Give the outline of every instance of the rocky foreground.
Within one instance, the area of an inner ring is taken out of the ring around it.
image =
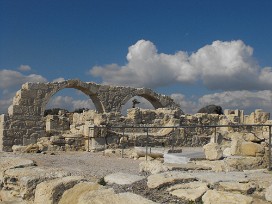
[[[265,169],[243,170],[235,168],[236,163],[234,161],[240,158],[227,158],[233,161],[229,162],[223,160],[211,161],[206,160],[196,161],[191,161],[186,164],[164,164],[161,158],[156,159],[148,158],[147,162],[144,158],[139,158],[135,161],[136,155],[132,152],[125,152],[125,155],[131,159],[126,158],[122,159],[118,151],[107,151],[104,157],[101,153],[89,153],[87,152],[42,154],[26,154],[0,153],[0,180],[1,184],[0,199],[1,203],[24,203],[29,204],[33,203],[42,204],[60,203],[64,204],[111,203],[121,204],[132,203],[207,203],[228,203],[232,204],[250,203],[263,204],[272,202],[272,173]]]

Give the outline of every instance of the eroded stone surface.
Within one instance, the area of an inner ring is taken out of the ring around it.
[[[179,182],[187,182],[196,180],[196,177],[193,175],[189,173],[180,172],[176,171],[172,171],[170,172],[166,172],[149,176],[148,179],[147,184],[149,188],[158,188],[162,186],[168,185],[172,183]]]
[[[145,178],[146,177],[135,175],[119,172],[117,173],[110,174],[104,177],[105,182],[110,183],[108,184],[113,184],[113,183],[121,185],[126,185],[131,184],[135,182],[139,181]]]
[[[216,143],[210,143],[208,144],[204,146],[203,146],[206,158],[206,159],[211,160],[218,160],[222,158],[223,156],[223,152],[220,148],[220,146]]]
[[[194,201],[200,200],[200,199],[205,192],[206,192],[208,188],[198,187],[199,188],[189,189],[178,189],[171,192],[170,194],[177,196],[177,197],[185,199],[185,200]]]
[[[266,190],[265,196],[266,200],[272,202],[272,185],[270,185]]]
[[[237,193],[233,193],[222,191],[213,190],[209,190],[203,195],[202,199],[204,204],[224,203],[233,204],[252,204],[254,198],[247,196]]]
[[[96,183],[90,182],[84,182],[82,183],[76,184],[76,185],[68,190],[65,191],[62,196],[59,202],[59,204],[64,204],[71,203],[75,204],[79,203],[79,199],[82,195],[91,191],[93,191],[101,189],[105,189],[105,187]]]
[[[85,180],[84,179],[83,177],[75,176],[68,176],[70,177],[59,178],[48,181],[45,181],[41,183],[36,186],[34,203],[39,204],[51,204],[58,203],[58,202],[62,195],[65,191],[71,188],[78,183]]]
[[[219,182],[219,188],[224,190],[227,191],[239,192],[245,194],[250,194],[255,191],[256,187],[256,184],[252,182],[245,183],[241,183],[232,181],[233,182]]]
[[[101,188],[97,187],[99,188],[90,189],[87,191],[81,192],[80,190],[79,194],[80,195],[76,194],[76,197],[71,200],[67,199],[67,195],[69,197],[67,193],[65,193],[60,201],[60,204],[68,202],[69,204],[72,200],[73,202],[75,204],[110,204],[108,203],[117,204],[128,204],[126,203],[136,204],[140,203],[147,204],[154,204],[155,202],[149,200],[141,196],[131,193],[124,193],[116,194],[112,188],[107,189],[105,188]],[[70,188],[70,192],[74,191],[73,187],[71,190]],[[77,185],[76,188],[78,187]]]
[[[45,169],[46,168],[32,167],[27,167],[25,168],[20,168],[10,169],[6,170],[3,176],[3,188],[6,189],[12,190],[16,196],[23,198],[23,199],[30,200],[34,198],[34,190],[38,184],[46,180],[68,176],[70,174],[62,170],[49,168]]]
[[[199,201],[202,196],[208,189],[208,185],[207,183],[199,182],[192,182],[188,183],[178,184],[172,186],[166,189],[171,193],[169,194],[171,194],[189,201]]]

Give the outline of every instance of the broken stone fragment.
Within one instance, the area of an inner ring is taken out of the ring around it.
[[[62,195],[65,191],[71,188],[78,183],[85,180],[83,179],[85,178],[78,176],[69,176],[67,177],[59,178],[47,181],[45,181],[37,185],[35,192],[35,196],[34,203],[39,204],[47,204],[58,203],[58,202]]]
[[[210,143],[208,144],[203,146],[205,155],[207,160],[218,160],[222,158],[223,156],[223,152],[220,148],[220,146],[216,143]]]
[[[129,185],[136,182],[144,179],[146,177],[135,175],[119,172],[120,173],[116,173],[110,174],[104,177],[105,182],[106,182],[110,184],[114,184],[113,183],[121,185]]]

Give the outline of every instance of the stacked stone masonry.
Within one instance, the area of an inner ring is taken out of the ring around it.
[[[63,89],[68,88],[73,88],[81,91],[92,99],[98,113],[119,112],[125,103],[135,96],[140,96],[146,99],[156,108],[168,107],[173,109],[178,107],[170,97],[155,93],[155,92],[150,89],[144,88],[137,88],[116,86],[102,85],[90,82],[83,82],[79,80],[67,80],[67,81],[47,83],[27,83],[23,84],[21,89],[18,91],[13,99],[12,105],[8,109],[8,114],[2,115],[0,120],[1,124],[0,131],[0,151],[11,151],[11,147],[14,145],[26,145],[34,143],[40,138],[45,136],[45,122],[43,116],[46,105],[54,94]]]
[[[124,144],[129,145],[145,145],[146,131],[146,126],[151,126],[155,128],[148,128],[150,139],[150,145],[198,146],[202,146],[208,143],[212,140],[221,142],[223,137],[228,139],[228,134],[234,132],[247,132],[252,133],[261,138],[268,139],[268,127],[254,127],[238,128],[227,127],[217,128],[217,132],[216,137],[214,128],[158,128],[161,126],[208,125],[252,124],[271,124],[270,118],[270,114],[258,109],[249,115],[244,115],[243,110],[225,110],[224,115],[200,113],[192,115],[183,113],[179,107],[170,97],[158,94],[149,89],[101,85],[93,83],[85,83],[78,80],[68,80],[68,81],[49,83],[27,83],[22,86],[22,89],[17,92],[13,100],[13,104],[9,107],[8,114],[1,115],[0,120],[0,151],[12,151],[12,145],[19,145],[24,146],[37,143],[41,146],[41,141],[45,142],[47,148],[54,150],[61,150],[67,148],[71,150],[78,149],[103,149],[107,146]],[[53,95],[64,88],[72,88],[77,89],[88,95],[92,100],[96,108],[96,111],[91,110],[69,115],[64,114],[43,116],[46,105]],[[134,96],[142,96],[153,104],[155,110],[149,110],[137,108],[127,109],[127,116],[123,116],[120,111],[123,105]],[[109,128],[116,126],[135,126],[143,128],[121,128],[117,129]]]

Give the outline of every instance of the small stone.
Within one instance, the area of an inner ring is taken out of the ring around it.
[[[215,143],[210,143],[208,144],[203,146],[205,154],[207,160],[218,160],[222,158],[223,157],[223,153],[222,150],[221,150],[219,145]]]

